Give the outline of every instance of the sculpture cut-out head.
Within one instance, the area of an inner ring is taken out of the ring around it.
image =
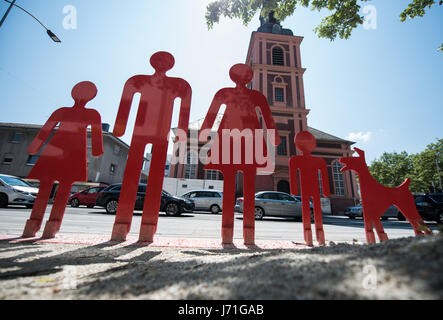
[[[175,62],[173,55],[169,53],[164,51],[160,51],[152,55],[150,59],[150,63],[152,66],[157,72],[164,73],[169,70],[174,66]]]
[[[340,159],[340,163],[344,165],[341,169],[340,171],[343,172],[350,170],[355,170],[353,171],[359,172],[366,167],[365,154],[363,150],[356,148],[353,149],[358,153],[358,157],[344,157]]]
[[[297,148],[303,152],[303,155],[309,155],[316,147],[316,140],[315,138],[310,132],[306,131],[300,131],[296,136],[294,141]]]
[[[251,68],[245,64],[237,64],[233,66],[232,66],[229,72],[229,73],[231,80],[239,86],[244,86],[249,83],[250,83],[253,77],[253,72]]]
[[[84,81],[79,83],[74,86],[71,92],[71,95],[76,103],[76,106],[83,106],[88,102],[93,99],[94,99],[97,94],[97,88],[94,83],[93,83],[89,81]]]

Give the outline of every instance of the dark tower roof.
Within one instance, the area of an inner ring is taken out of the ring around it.
[[[289,29],[285,29],[281,27],[280,21],[274,17],[274,11],[270,11],[269,16],[268,14],[268,19],[265,20],[264,18],[260,16],[260,20],[261,26],[256,30],[259,32],[277,34],[288,35],[293,36],[293,32]]]

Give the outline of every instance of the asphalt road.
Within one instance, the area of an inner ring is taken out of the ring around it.
[[[161,212],[159,216],[159,222],[156,236],[163,237],[194,238],[220,238],[221,228],[221,213],[216,215],[204,212],[186,213],[178,217],[170,217]],[[97,207],[91,209],[85,207],[75,208],[67,207],[60,233],[67,234],[110,235],[114,221],[115,216],[106,214],[104,209]],[[256,221],[256,240],[289,240],[299,242],[303,241],[303,232],[302,223],[293,219],[265,217],[262,221]],[[362,219],[351,220],[343,216],[326,215],[323,219],[326,241],[365,241],[364,224]],[[16,206],[0,209],[0,235],[21,235],[26,221],[30,215],[31,210]],[[399,221],[393,218],[382,222],[386,232],[390,238],[401,238],[415,235],[413,230],[407,221]],[[137,237],[141,220],[141,211],[136,211],[133,220],[130,235]],[[242,214],[236,214],[234,230],[234,238],[242,239]],[[426,222],[433,230],[437,230],[436,222]],[[48,219],[51,206],[48,206],[44,222]],[[312,225],[314,234],[314,225]]]

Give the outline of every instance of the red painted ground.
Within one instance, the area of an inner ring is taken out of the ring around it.
[[[74,235],[68,234],[59,234],[53,239],[30,238],[26,239],[20,238],[20,235],[0,235],[0,241],[21,242],[46,243],[74,244],[89,245],[101,245],[130,246],[172,247],[185,248],[198,248],[221,249],[249,249],[258,250],[281,249],[297,249],[310,248],[302,243],[298,243],[291,241],[265,240],[257,240],[255,246],[244,246],[242,239],[234,240],[234,245],[222,245],[221,239],[201,239],[197,238],[191,239],[160,237],[155,237],[153,243],[144,242],[140,243],[136,237],[128,237],[127,241],[123,242],[111,242],[109,236]]]

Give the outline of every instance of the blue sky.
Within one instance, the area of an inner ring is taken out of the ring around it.
[[[0,121],[43,124],[55,109],[72,105],[71,88],[78,82],[86,80],[93,81],[98,87],[98,96],[87,106],[96,108],[101,114],[103,122],[114,123],[123,86],[127,79],[136,74],[151,74],[153,70],[149,64],[149,57],[157,51],[166,50],[175,55],[176,63],[168,75],[186,78],[193,90],[191,120],[203,118],[216,91],[232,84],[228,76],[228,70],[233,64],[245,61],[251,33],[259,26],[258,16],[247,27],[237,20],[223,20],[211,30],[207,30],[204,17],[207,0],[118,1],[114,0],[18,0],[17,4],[23,6],[37,17],[62,39],[62,44],[53,43],[39,24],[18,9],[13,9],[0,30]],[[283,27],[292,29],[295,34],[304,37],[301,49],[303,67],[307,68],[304,80],[307,108],[312,109],[307,121],[310,126],[340,137],[360,137],[356,146],[366,150],[368,163],[386,151],[418,153],[429,144],[442,137],[443,102],[443,53],[436,51],[443,41],[443,7],[436,6],[424,17],[401,23],[398,16],[410,0],[385,1],[375,0],[370,2],[377,10],[377,29],[369,30],[359,27],[348,40],[331,41],[318,38],[312,30],[328,12],[315,12],[302,8],[282,23]],[[75,5],[77,16],[77,28],[73,30],[62,27],[65,16],[62,9],[67,5]],[[131,111],[129,128],[123,139],[129,144],[136,110]],[[4,13],[9,3],[0,1],[0,13]],[[178,110],[174,110],[173,124],[177,122]]]

